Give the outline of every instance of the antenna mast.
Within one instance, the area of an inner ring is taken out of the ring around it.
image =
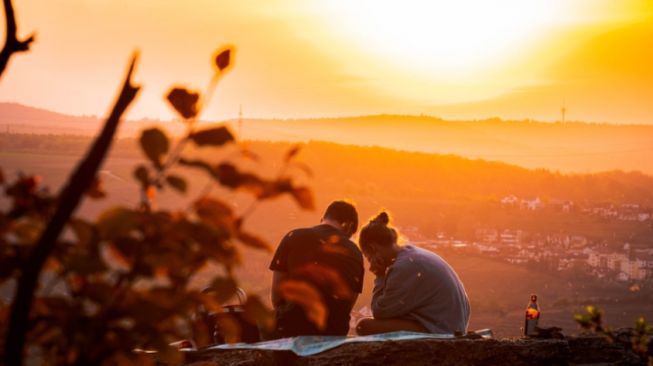
[[[567,109],[566,106],[566,102],[567,101],[563,100],[563,104],[561,110],[561,114],[562,120],[561,118],[562,123],[565,123]]]
[[[238,133],[239,139],[243,140],[243,130],[242,132],[243,124],[243,118],[242,105],[241,103],[239,110],[238,129]]]

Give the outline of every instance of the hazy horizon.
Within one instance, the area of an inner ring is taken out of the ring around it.
[[[431,119],[437,121],[460,123],[480,122],[492,120],[499,120],[503,122],[514,123],[526,122],[531,123],[556,124],[577,124],[619,126],[653,126],[653,116],[650,122],[632,123],[606,120],[602,121],[575,119],[566,118],[563,123],[560,118],[546,119],[540,119],[528,117],[518,118],[509,118],[496,115],[480,115],[468,118],[445,117],[441,115],[425,113],[386,113],[381,111],[364,114],[346,114],[329,116],[311,115],[289,117],[257,115],[253,116],[244,114],[244,109],[242,116],[244,120],[296,121],[315,120],[335,120],[365,118],[376,117],[398,117]],[[76,114],[54,109],[47,108],[42,106],[32,105],[6,100],[0,100],[0,104],[11,104],[45,111],[76,118],[93,118],[103,120],[107,116],[101,113],[89,114]],[[127,113],[127,117],[124,121],[133,122],[142,121],[165,122],[163,123],[177,122],[179,119],[172,115],[167,118],[161,118],[153,116],[143,116],[138,118],[132,117]],[[232,116],[228,116],[224,118],[215,120],[204,118],[198,121],[198,123],[214,123],[235,122],[239,120],[239,112]]]
[[[285,0],[273,3],[218,4],[205,0],[196,0],[182,4],[144,1],[139,3],[107,2],[90,4],[81,0],[51,3],[28,0],[16,4],[21,30],[39,33],[31,52],[13,64],[0,87],[0,99],[74,115],[103,115],[112,101],[128,55],[139,48],[142,58],[136,81],[145,86],[137,104],[127,115],[132,119],[153,118],[165,120],[173,117],[162,98],[171,82],[202,91],[211,69],[203,62],[219,44],[236,44],[236,69],[222,81],[215,97],[221,102],[210,105],[203,117],[209,121],[237,118],[241,105],[247,118],[323,118],[384,114],[411,115],[435,115],[447,119],[483,118],[561,120],[561,109],[565,107],[567,120],[653,125],[653,70],[653,50],[644,46],[653,40],[653,4],[645,0],[609,1],[502,1],[492,4],[469,0],[461,3],[412,1],[401,5],[365,1],[357,3]]]

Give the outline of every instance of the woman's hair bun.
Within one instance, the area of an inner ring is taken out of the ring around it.
[[[384,225],[388,225],[388,224],[390,220],[389,216],[385,211],[381,211],[371,222],[374,223],[376,223]]]

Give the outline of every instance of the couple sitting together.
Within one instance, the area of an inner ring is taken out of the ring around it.
[[[362,292],[364,275],[363,254],[370,263],[369,269],[375,276],[371,306],[373,318],[360,320],[355,329],[358,336],[397,331],[409,331],[445,334],[466,333],[470,312],[468,298],[462,283],[453,269],[439,256],[429,251],[410,245],[399,245],[397,231],[391,226],[387,212],[381,212],[360,230],[359,247],[350,239],[358,230],[358,213],[350,202],[336,201],[329,205],[323,216],[320,225],[291,231],[281,241],[270,265],[273,275],[272,291],[271,296],[277,319],[276,338],[306,335],[348,335],[350,314],[358,296]],[[303,283],[310,284],[318,293],[326,313],[325,322],[317,321],[315,315],[306,304],[308,294],[300,295],[290,290]]]

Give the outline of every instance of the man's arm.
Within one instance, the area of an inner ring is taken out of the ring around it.
[[[270,264],[269,269],[273,271],[273,276],[272,280],[270,297],[272,304],[275,309],[284,302],[280,295],[279,291],[279,287],[282,281],[288,277],[288,258],[294,238],[294,232],[290,231],[281,241],[275,252],[274,256]]]
[[[283,299],[280,295],[279,290],[279,286],[281,282],[287,278],[288,274],[284,272],[274,270],[273,273],[272,283],[271,290],[271,301],[274,308],[276,309],[283,303]]]

